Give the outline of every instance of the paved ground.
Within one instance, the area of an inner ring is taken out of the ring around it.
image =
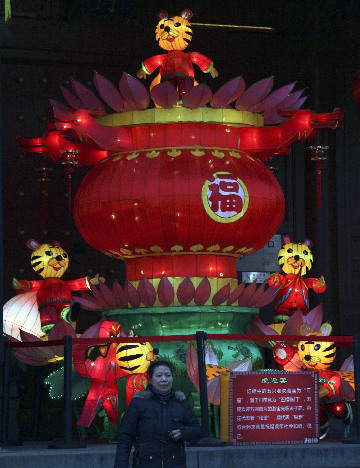
[[[187,468],[289,468],[360,468],[360,443],[345,444],[340,441],[329,441],[311,445],[262,445],[234,447],[230,446],[214,448],[200,447],[191,447],[187,449]],[[0,468],[113,468],[116,447],[115,443],[103,444],[88,444],[86,448],[58,449],[49,449],[47,443],[30,442],[20,446],[4,447],[0,448]]]

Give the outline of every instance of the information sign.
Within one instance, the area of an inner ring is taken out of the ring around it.
[[[317,443],[319,431],[318,404],[318,373],[312,372],[263,371],[265,372],[231,372],[230,385],[230,442],[234,445],[267,444],[292,444]]]

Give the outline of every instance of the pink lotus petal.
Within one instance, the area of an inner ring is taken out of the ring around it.
[[[250,325],[250,330],[252,334],[277,335],[279,334],[272,328],[267,325],[264,324],[260,318],[256,315],[254,315],[251,320]]]
[[[57,109],[62,112],[68,112],[70,109],[70,107],[69,107],[63,103],[59,101],[52,99],[48,99],[49,102],[51,106]]]
[[[39,366],[48,364],[47,360],[46,360],[42,358],[36,358],[25,355],[19,352],[15,352],[15,356],[19,361],[24,363],[28,365],[35,366]]]
[[[177,297],[181,305],[185,306],[194,298],[195,292],[195,288],[190,278],[186,277],[181,283],[178,288],[177,293]]]
[[[204,350],[205,358],[205,365],[209,365],[209,364],[218,366],[219,364],[215,354],[212,348],[209,344],[206,343],[205,346],[205,352]]]
[[[281,334],[284,335],[299,335],[300,333],[300,327],[304,322],[304,316],[300,310],[298,308],[293,314],[286,322],[282,330]]]
[[[59,85],[60,88],[65,99],[70,106],[71,107],[74,109],[82,109],[85,107],[83,103],[73,94],[64,87],[61,85]]]
[[[179,99],[178,93],[175,87],[171,83],[163,82],[153,87],[150,94],[151,98],[155,103],[163,108],[170,108],[176,105]]]
[[[97,90],[99,94],[106,104],[107,104],[116,112],[122,112],[124,109],[124,103],[120,93],[114,85],[106,78],[100,74],[94,71],[94,83]]]
[[[81,83],[71,78],[71,84],[73,89],[76,93],[79,98],[84,104],[87,109],[92,110],[100,110],[101,114],[100,115],[105,113],[105,109],[103,104],[97,96],[89,89]]]
[[[312,332],[319,332],[322,323],[323,317],[323,313],[322,304],[319,304],[319,305],[309,311],[304,317],[304,323],[307,324]]]
[[[172,285],[166,276],[164,275],[161,279],[158,286],[157,292],[160,303],[164,306],[169,306],[174,300],[174,290]]]
[[[270,111],[271,109],[275,109],[277,105],[287,97],[288,97],[294,87],[296,83],[295,82],[284,86],[274,91],[265,98],[259,103],[255,106],[254,111],[258,113],[263,112]]]
[[[96,299],[87,294],[81,293],[81,297],[77,297],[76,300],[83,308],[88,310],[97,311],[102,310],[102,309],[101,305],[97,303]]]
[[[292,109],[292,105],[301,97],[303,92],[304,92],[304,89],[303,89],[293,93],[288,96],[282,101],[278,104],[276,108],[282,110]]]
[[[238,304],[240,307],[244,307],[247,306],[251,299],[253,295],[256,290],[256,280],[254,280],[250,285],[245,288],[242,294],[238,300]]]
[[[196,350],[192,342],[190,342],[187,350],[186,359],[187,372],[190,379],[192,383],[193,383],[199,393],[199,383],[198,362],[198,358]]]
[[[257,303],[256,307],[260,308],[265,306],[267,305],[274,300],[281,286],[280,284],[276,286],[274,286],[274,285],[268,288],[262,295],[257,302]]]
[[[207,277],[205,276],[196,289],[195,293],[194,300],[197,306],[201,306],[205,304],[209,298],[211,293],[211,286],[209,281]]]
[[[124,107],[123,110],[124,112],[136,110],[137,108],[131,105],[126,101],[124,99],[123,103]]]
[[[230,283],[228,283],[218,291],[217,291],[213,297],[212,302],[212,303],[214,306],[218,306],[227,300],[229,296],[230,292]]]
[[[20,330],[20,335],[22,343],[23,342],[37,342],[41,341],[38,337],[34,335],[24,331],[25,330]]]
[[[119,83],[119,88],[121,93],[124,98],[129,104],[137,109],[145,109],[148,107],[150,99],[149,94],[145,86],[136,79],[129,75],[124,72]]]
[[[83,338],[95,338],[99,337],[100,328],[101,328],[103,322],[106,320],[104,316],[100,321],[89,327],[81,336]]]
[[[347,371],[354,371],[354,359],[353,355],[350,355],[344,362],[341,367],[340,370]]]
[[[141,300],[146,307],[152,307],[155,302],[156,298],[156,292],[153,285],[144,277],[140,280],[137,290],[139,294]]]
[[[291,107],[291,109],[285,109],[288,110],[297,110],[301,108],[304,103],[308,98],[308,96],[304,96],[306,97],[302,97],[295,102]]]
[[[215,108],[219,108],[228,105],[235,100],[236,100],[243,94],[246,85],[244,80],[242,76],[235,78],[221,86],[219,90],[214,94],[211,100],[211,107]]]
[[[128,301],[126,297],[123,289],[120,285],[116,279],[113,284],[113,294],[115,298],[116,302],[116,306],[122,308],[127,308],[128,306]]]
[[[239,285],[238,285],[230,295],[228,299],[227,304],[228,306],[232,304],[238,300],[241,295],[243,291],[245,286],[245,282],[243,282]]]
[[[265,282],[263,282],[260,286],[255,292],[251,298],[248,304],[249,307],[257,307],[257,303],[263,294],[265,287],[267,283]]]
[[[105,301],[108,309],[112,308],[116,308],[116,300],[111,290],[101,281],[99,281],[99,286],[98,284],[100,294],[101,294]]]
[[[89,285],[90,289],[95,298],[97,302],[101,307],[104,310],[108,308],[107,304],[105,300],[102,295],[96,287],[96,286],[91,283],[91,281],[90,280]]]
[[[236,102],[236,110],[250,110],[252,106],[254,106],[259,102],[265,98],[270,92],[272,88],[274,83],[274,77],[270,77],[255,83],[246,90],[244,92]]]
[[[267,117],[264,117],[264,124],[267,125],[275,125],[280,124],[286,121],[287,119],[288,118],[280,117],[275,113]]]
[[[182,101],[184,106],[188,107],[193,109],[205,106],[209,101],[211,99],[212,93],[209,87],[204,83],[195,86],[189,91],[182,96]]]
[[[235,361],[227,365],[226,368],[230,370],[230,371],[241,372],[248,372],[252,370],[252,359],[250,358],[246,358],[246,359]]]
[[[124,290],[125,296],[128,302],[131,304],[133,308],[137,308],[140,306],[141,300],[139,294],[134,286],[128,281],[125,282]]]
[[[220,376],[217,376],[207,382],[207,394],[208,402],[215,405],[220,405]]]
[[[277,335],[278,333],[270,327],[264,324],[258,316],[253,316],[253,317],[246,331],[249,334],[262,335],[260,334],[267,335]],[[269,341],[256,341],[256,344],[259,346],[272,349],[270,348],[274,347],[271,345]]]

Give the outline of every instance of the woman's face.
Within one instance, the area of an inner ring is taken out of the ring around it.
[[[153,374],[152,379],[151,377],[150,382],[156,391],[164,394],[169,392],[172,388],[173,378],[171,370],[166,366],[161,365],[156,367]]]

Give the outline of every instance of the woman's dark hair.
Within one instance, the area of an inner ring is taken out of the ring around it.
[[[168,367],[171,372],[172,375],[173,373],[173,366],[169,362],[160,360],[154,360],[150,365],[147,371],[148,374],[150,378],[151,379],[156,368],[160,366],[164,366]]]

